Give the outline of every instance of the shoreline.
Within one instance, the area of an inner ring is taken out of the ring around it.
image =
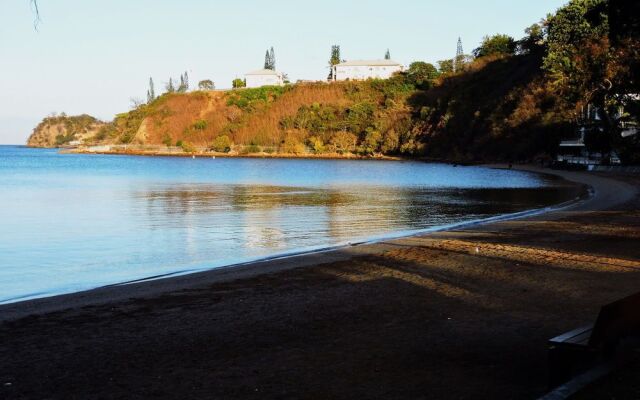
[[[307,250],[302,249],[264,257],[255,260],[194,271],[182,271],[117,283],[86,290],[18,301],[0,305],[0,322],[21,318],[28,315],[53,312],[68,308],[118,301],[133,296],[155,296],[168,291],[187,289],[193,285],[226,282],[230,280],[243,279],[303,267],[312,267],[328,261],[333,262],[347,260],[355,256],[378,254],[388,250],[396,241],[414,237],[422,237],[454,230],[485,226],[496,223],[514,220],[533,219],[540,216],[583,207],[595,201],[592,205],[596,209],[617,204],[628,200],[631,195],[625,196],[626,190],[622,189],[611,191],[624,194],[613,198],[607,195],[602,199],[602,178],[590,179],[585,179],[585,172],[555,171],[532,166],[517,166],[512,169],[523,171],[560,177],[578,186],[582,186],[580,197],[546,207],[490,217],[485,219],[451,224],[408,233],[396,232],[381,237],[362,240],[355,243],[350,242],[322,248]],[[492,164],[487,168],[508,169],[506,165]]]
[[[93,151],[82,149],[67,149],[59,148],[59,154],[66,154],[99,155],[119,155],[130,156],[153,157],[201,158],[241,158],[256,159],[307,159],[330,160],[368,160],[391,161],[420,161],[422,160],[402,157],[380,155],[366,156],[349,153],[348,155],[332,154],[311,154],[261,153],[235,154],[212,152],[199,152],[191,153],[185,152],[181,153],[168,151],[142,150],[108,151]]]
[[[551,171],[593,187],[593,197],[562,209],[523,218],[501,221],[278,260],[222,271],[213,271],[115,287],[0,307],[0,383],[0,397],[10,399],[37,398],[262,398],[387,398],[391,399],[428,398],[538,398],[547,392],[547,339],[595,320],[601,306],[638,291],[640,260],[636,239],[640,238],[640,176]],[[632,392],[636,376],[631,372],[629,381],[615,391]]]

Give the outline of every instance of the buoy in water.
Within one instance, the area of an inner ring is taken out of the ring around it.
[[[192,155],[192,159],[195,159],[195,155]]]

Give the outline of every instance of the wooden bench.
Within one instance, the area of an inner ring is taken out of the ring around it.
[[[548,343],[549,357],[549,388],[554,388],[566,382],[576,376],[602,362],[623,361],[625,357],[631,348],[637,348],[640,335],[640,292],[633,295],[602,307],[595,324],[576,329],[551,339]]]

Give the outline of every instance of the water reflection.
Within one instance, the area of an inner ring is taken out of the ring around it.
[[[514,212],[560,202],[572,196],[568,187],[555,187],[544,190],[524,188],[518,189],[468,189],[398,188],[373,186],[316,188],[312,187],[292,187],[261,185],[214,185],[201,184],[166,187],[151,186],[143,190],[136,189],[132,195],[132,210],[143,204],[149,225],[154,230],[185,228],[186,248],[201,246],[222,250],[228,246],[249,249],[281,249],[374,236],[396,231],[415,230],[455,222],[480,218],[501,213]]]

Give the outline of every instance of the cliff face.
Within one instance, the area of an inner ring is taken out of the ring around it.
[[[105,123],[87,115],[71,116],[62,115],[58,116],[53,116],[45,118],[33,131],[26,144],[31,147],[61,147],[77,141],[83,143],[91,140],[105,124]]]

